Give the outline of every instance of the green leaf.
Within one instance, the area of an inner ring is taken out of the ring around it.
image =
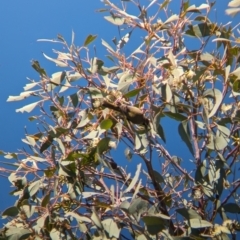
[[[180,123],[178,128],[179,134],[182,140],[184,141],[192,155],[194,156],[194,151],[192,145],[192,141],[190,137],[190,132],[188,124],[188,121],[182,121],[184,122]]]
[[[169,103],[172,99],[172,92],[170,86],[167,84],[166,84],[162,86],[161,89],[162,97],[165,102]]]
[[[43,153],[50,145],[51,147],[51,145],[53,141],[53,137],[50,135],[48,135],[47,139],[43,142],[40,148],[40,153]]]
[[[189,222],[187,223],[189,223],[191,228],[199,229],[200,228],[212,227],[213,226],[212,223],[209,222],[204,220],[198,219],[191,219],[187,221]]]
[[[113,123],[111,119],[103,119],[105,120],[101,121],[100,125],[101,129],[103,129],[107,130],[111,128],[113,124]]]
[[[86,46],[90,44],[92,42],[97,38],[97,35],[90,35],[92,34],[88,35],[84,42],[84,46]]]
[[[74,107],[76,108],[78,104],[78,97],[77,93],[73,93],[75,94],[70,95],[71,100]]]
[[[202,38],[200,37],[205,37],[210,35],[213,34],[211,31],[210,27],[211,25],[207,23],[201,23],[193,26],[191,25],[188,26],[189,28],[186,32],[187,35],[199,37]]]
[[[179,113],[175,113],[168,111],[164,111],[163,113],[164,115],[169,117],[175,120],[179,121],[183,122],[181,121],[187,120],[187,117]]]
[[[203,160],[201,164],[197,167],[195,174],[195,180],[197,184],[200,183],[202,183],[204,180],[204,178],[207,172],[207,164],[206,160]]]
[[[50,194],[51,196],[50,192],[46,194],[43,198],[41,205],[42,207],[46,207],[48,204],[50,200]]]
[[[101,156],[101,154],[109,149],[109,145],[110,139],[111,138],[107,137],[102,139],[98,142],[97,147],[98,152]]]
[[[240,93],[240,79],[238,79],[234,81],[233,86],[233,91],[237,93]]]
[[[166,228],[167,222],[167,221],[171,218],[167,216],[162,214],[156,214],[154,215],[147,215],[142,218],[146,226],[148,231],[151,235],[155,235],[159,233],[161,231]]]
[[[160,173],[154,170],[153,172],[154,176],[154,178],[159,184],[164,183],[164,179]]]
[[[41,67],[38,61],[33,60],[32,62],[32,66],[40,75],[40,76],[44,77],[47,76],[47,75],[44,69],[42,68]]]
[[[44,170],[44,173],[47,178],[49,178],[53,177],[56,170],[56,168],[54,167],[48,167],[48,168]]]
[[[193,219],[201,219],[201,217],[195,210],[191,209],[183,208],[179,208],[181,209],[176,209],[176,212],[183,216],[184,218],[188,220]]]
[[[240,214],[240,206],[238,204],[234,203],[225,203],[223,207],[225,211],[231,213],[235,213]]]
[[[163,128],[160,123],[159,123],[156,130],[157,130],[158,135],[159,135],[164,142],[165,144],[166,142],[166,140]]]
[[[140,198],[137,198],[133,200],[130,204],[129,209],[128,207],[129,214],[135,215],[138,218],[142,213],[146,212],[148,207],[148,203],[147,201]]]
[[[15,206],[11,206],[13,207],[10,207],[6,209],[3,211],[2,216],[13,217],[17,216],[19,212],[18,208]]]
[[[163,9],[169,5],[170,1],[171,0],[165,0],[164,2],[160,4],[160,9]]]
[[[132,90],[125,94],[124,95],[125,98],[130,98],[135,96],[144,88],[139,88]]]

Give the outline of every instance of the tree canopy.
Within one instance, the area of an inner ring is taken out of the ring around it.
[[[240,89],[240,62],[239,29],[229,23],[221,24],[209,18],[214,2],[191,6],[190,1],[181,2],[179,12],[173,14],[169,0],[160,3],[156,0],[147,2],[145,7],[135,0],[121,1],[117,4],[109,0],[103,0],[103,8],[98,10],[110,24],[115,25],[121,37],[100,41],[107,56],[98,57],[97,50],[93,47],[93,42],[99,40],[99,35],[89,34],[82,45],[76,45],[73,32],[70,44],[59,34],[55,40],[39,39],[58,46],[53,51],[53,56],[44,55],[46,59],[56,64],[60,71],[50,74],[37,59],[32,61],[32,67],[39,75],[39,80],[30,79],[19,96],[10,96],[7,101],[19,101],[29,98],[32,102],[15,111],[19,112],[36,113],[29,118],[30,123],[37,125],[35,133],[26,133],[24,141],[26,148],[13,153],[1,151],[1,156],[8,160],[6,168],[0,168],[15,189],[10,193],[18,198],[15,204],[4,210],[1,216],[8,219],[0,233],[0,239],[138,239],[236,239],[240,226],[237,216],[240,212],[239,199],[239,169],[240,133],[239,123],[240,119],[239,101]],[[173,155],[166,146],[168,129],[163,127],[163,121],[173,121],[178,130],[172,138],[180,137],[172,147],[179,148],[178,155]],[[239,0],[230,2],[226,13],[232,15],[239,13]],[[183,144],[193,159],[184,159],[184,153],[181,149]],[[126,50],[129,40],[137,43]],[[133,169],[128,168],[128,161],[136,163]],[[128,11],[130,4],[133,11]]]

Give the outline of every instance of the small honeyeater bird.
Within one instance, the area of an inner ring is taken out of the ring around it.
[[[142,111],[138,108],[133,106],[131,106],[124,104],[118,103],[118,105],[113,104],[105,100],[102,101],[102,106],[109,108],[122,113],[122,114],[126,116],[127,120],[128,120],[133,123],[136,124],[148,125],[149,121],[144,115]]]

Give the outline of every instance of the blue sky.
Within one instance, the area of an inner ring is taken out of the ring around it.
[[[103,19],[104,14],[96,13],[95,10],[104,7],[100,0],[76,1],[78,0],[65,1],[53,0],[49,1],[31,0],[19,1],[8,0],[0,2],[0,81],[1,85],[0,90],[0,149],[11,153],[24,146],[21,140],[24,136],[24,127],[30,125],[27,119],[31,114],[16,113],[15,110],[25,105],[25,101],[7,103],[6,101],[9,95],[18,95],[23,90],[23,86],[27,83],[26,77],[38,80],[38,75],[32,68],[30,63],[32,59],[39,60],[50,75],[56,70],[55,65],[49,62],[42,56],[42,51],[48,55],[52,55],[52,48],[56,48],[54,44],[41,42],[36,42],[37,39],[46,38],[51,39],[56,38],[57,34],[61,34],[66,40],[70,41],[73,30],[76,36],[75,41],[76,45],[81,45],[84,41],[88,34],[99,35],[96,41],[99,57],[103,52],[99,49],[101,38],[110,43],[113,36],[118,36],[118,32],[116,28]],[[224,13],[228,1],[218,0],[216,6],[217,12],[213,17],[213,21],[217,19],[221,22],[225,22],[229,21]],[[0,200],[0,211],[13,204],[13,199],[4,194]],[[7,179],[1,178],[1,189],[10,193],[10,184]],[[191,1],[198,5],[206,1]],[[169,144],[173,144],[176,139],[169,139]],[[173,3],[178,3],[175,7],[179,4],[180,0],[173,0]],[[178,10],[172,9],[172,11],[178,13]],[[133,44],[130,39],[129,46]],[[115,3],[120,2],[115,0]],[[239,21],[235,18],[234,21]],[[1,162],[4,159],[0,158]]]

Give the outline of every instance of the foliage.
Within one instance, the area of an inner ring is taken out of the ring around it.
[[[105,60],[92,56],[88,46],[99,38],[95,35],[88,35],[81,47],[75,45],[73,32],[71,45],[60,34],[56,40],[40,40],[60,44],[64,50],[54,50],[55,58],[43,55],[62,69],[50,76],[38,61],[34,60],[31,65],[40,75],[39,82],[31,79],[19,96],[10,96],[7,101],[19,101],[27,98],[37,99],[16,111],[28,113],[39,108],[38,114],[28,118],[32,123],[38,123],[39,127],[36,133],[27,133],[24,141],[30,150],[24,150],[14,153],[1,152],[11,166],[10,170],[1,168],[15,189],[10,193],[18,198],[16,204],[3,211],[2,216],[9,220],[2,230],[0,239],[128,239],[205,239],[236,239],[236,233],[240,228],[237,217],[240,211],[239,200],[238,158],[240,147],[240,131],[238,123],[240,119],[239,100],[240,90],[240,51],[238,33],[231,25],[222,25],[211,21],[208,17],[214,4],[190,5],[189,1],[182,2],[179,14],[170,14],[170,1],[166,0],[160,4],[154,0],[145,8],[136,1],[122,1],[122,8],[108,0],[104,0],[105,8],[98,10],[105,14],[105,18],[110,24],[114,24],[123,34],[119,41],[115,38],[112,46],[103,39],[101,43],[108,54]],[[178,126],[178,134],[195,160],[186,165],[187,159],[182,160],[184,153],[180,151],[178,156],[172,156],[165,146],[167,129],[162,126],[162,119],[172,119]],[[116,152],[120,154],[124,149],[125,158],[137,162],[136,169],[131,173],[125,166],[125,162],[116,157]],[[130,38],[132,42],[136,31],[141,37],[137,46],[133,43],[129,54],[124,50]],[[132,2],[138,11],[135,15],[128,13],[127,8]],[[131,119],[133,108],[144,122]],[[107,67],[104,60],[112,65]]]

